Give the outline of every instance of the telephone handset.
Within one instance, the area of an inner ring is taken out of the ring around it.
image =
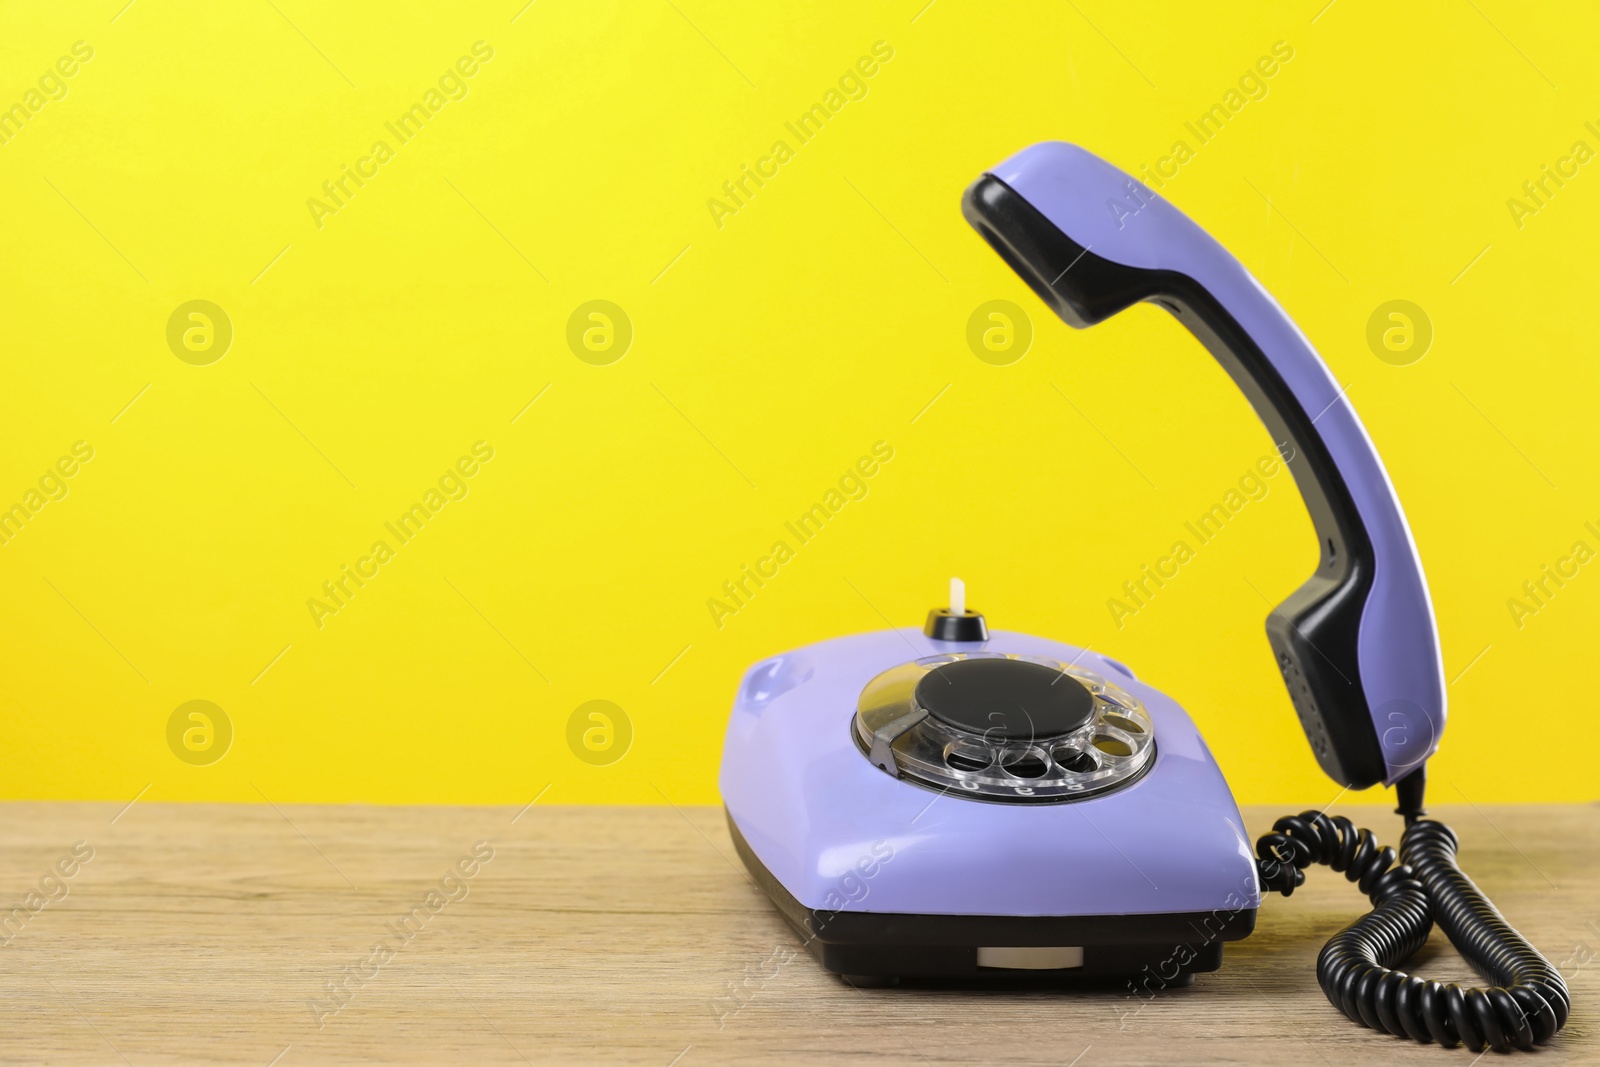
[[[1137,302],[1149,301],[1168,310],[1211,352],[1245,394],[1275,440],[1290,443],[1288,462],[1319,535],[1320,559],[1314,574],[1267,618],[1268,637],[1303,727],[1321,768],[1340,785],[1355,789],[1396,781],[1421,765],[1435,749],[1445,721],[1445,688],[1436,625],[1416,547],[1387,472],[1348,399],[1304,334],[1234,257],[1170,203],[1111,165],[1076,146],[1055,142],[1032,146],[984,175],[968,189],[962,205],[968,221],[1061,317],[1076,328],[1091,326]]]

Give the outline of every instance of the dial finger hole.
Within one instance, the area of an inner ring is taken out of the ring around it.
[[[1146,731],[1145,727],[1138,721],[1126,715],[1112,713],[1106,715],[1103,720],[1105,724],[1133,735],[1143,735]]]
[[[1133,745],[1121,738],[1108,734],[1097,734],[1093,743],[1094,748],[1105,754],[1118,757],[1125,757],[1133,755],[1134,751]]]
[[[955,743],[947,746],[944,756],[945,763],[954,770],[973,772],[986,769],[991,764],[991,752],[986,748],[980,745]]]
[[[1086,773],[1098,769],[1099,763],[1095,755],[1089,750],[1066,748],[1060,748],[1052,755],[1056,763],[1065,770],[1072,773]]]
[[[1048,772],[1048,761],[1043,751],[1035,746],[1009,753],[1002,757],[1001,767],[1013,777],[1030,779],[1043,777]]]

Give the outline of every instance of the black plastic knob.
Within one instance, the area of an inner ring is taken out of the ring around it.
[[[936,608],[929,612],[924,628],[925,635],[937,640],[963,642],[982,642],[988,640],[989,635],[985,618],[981,613],[969,610],[954,615],[948,608]]]

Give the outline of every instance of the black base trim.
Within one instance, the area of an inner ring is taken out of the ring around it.
[[[1079,916],[931,915],[815,910],[800,903],[754,853],[725,809],[734,846],[750,872],[823,969],[863,984],[881,984],[882,979],[952,979],[967,983],[1095,984],[1112,979],[1133,979],[1156,989],[1189,984],[1194,973],[1214,971],[1220,966],[1223,942],[1241,940],[1254,930],[1256,912],[1253,908],[1199,912]],[[1023,971],[977,967],[978,946],[1082,946],[1083,966],[1055,971]]]

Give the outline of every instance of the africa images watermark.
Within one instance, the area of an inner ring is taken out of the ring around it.
[[[450,502],[464,499],[470,492],[469,481],[496,455],[493,446],[481,440],[471,446],[470,455],[461,455],[425,493],[396,519],[384,522],[384,527],[395,540],[395,546],[384,539],[375,540],[368,553],[357,558],[353,564],[341,564],[339,575],[322,583],[322,596],[309,597],[305,604],[318,631],[324,627],[326,617],[335,615],[352,601],[367,582],[377,577],[384,565],[397,557],[397,547],[407,544],[420,534],[425,525],[437,516]]]
[[[753,164],[741,164],[739,174],[722,184],[721,196],[708,197],[706,205],[717,230],[723,229],[727,217],[735,215],[771,180],[777,177],[782,167],[795,158],[798,147],[807,144],[852,101],[863,100],[869,93],[868,80],[895,57],[894,47],[882,39],[872,45],[870,55],[863,55],[837,79],[836,87],[830,87],[821,98],[795,120],[784,122],[784,128],[796,141],[792,146],[786,138],[775,140],[767,154],[757,157]]]
[[[1572,949],[1560,964],[1559,969],[1569,986],[1575,986],[1581,972],[1600,959],[1600,954],[1586,940],[1573,942]],[[1590,918],[1585,924],[1586,929],[1593,932],[1596,936],[1600,936],[1600,922]]]
[[[451,102],[463,100],[470,93],[469,79],[496,56],[494,47],[481,40],[472,44],[469,55],[462,55],[422,95],[393,121],[384,123],[385,128],[395,141],[395,146],[381,138],[373,143],[368,154],[358,157],[353,164],[341,164],[339,175],[323,183],[321,197],[308,197],[306,204],[316,229],[321,230],[327,217],[338,214],[368,182],[376,178],[381,168],[397,155],[397,147],[407,144],[422,132],[425,125]]]
[[[1241,881],[1239,888],[1228,891],[1221,907],[1212,910],[1196,929],[1198,945],[1188,941],[1174,945],[1171,952],[1155,965],[1146,964],[1139,977],[1126,981],[1128,992],[1123,1000],[1137,1000],[1137,1005],[1119,1009],[1119,1030],[1126,1029],[1128,1022],[1182,974],[1182,968],[1195,960],[1201,951],[1222,937],[1232,921],[1248,907],[1257,890],[1256,877],[1252,874]]]
[[[8,145],[48,104],[65,99],[69,91],[68,81],[78,73],[82,66],[94,58],[95,50],[87,42],[80,40],[72,44],[68,54],[64,54],[36,80],[36,86],[26,89],[20,99],[0,112],[0,145]]]
[[[35,487],[29,487],[17,502],[0,512],[0,545],[8,545],[50,502],[63,500],[70,491],[69,480],[76,476],[84,465],[94,458],[95,450],[88,442],[80,440],[71,445],[70,453],[59,457],[38,479]]]
[[[1296,457],[1293,447],[1286,442],[1279,442],[1276,455],[1263,456],[1240,476],[1235,487],[1229,488],[1222,498],[1196,519],[1184,522],[1184,528],[1195,542],[1192,546],[1186,537],[1176,540],[1167,554],[1141,566],[1139,575],[1122,583],[1123,596],[1107,598],[1106,605],[1118,630],[1126,626],[1126,620],[1142,611],[1168,583],[1179,575],[1182,566],[1196,558],[1199,549],[1210,543],[1252,502],[1264,500],[1270,493],[1269,481]]]
[[[70,892],[69,881],[78,874],[82,867],[94,858],[95,849],[85,841],[79,840],[42,875],[35,888],[25,893],[19,905],[0,915],[0,948],[8,945],[32,919],[53,904],[57,904],[66,899]]]
[[[742,565],[737,576],[722,584],[722,597],[707,598],[706,605],[715,629],[722,630],[726,617],[735,615],[746,606],[768,582],[777,577],[782,567],[795,558],[798,550],[817,536],[828,522],[835,518],[850,502],[865,499],[871,490],[867,482],[879,473],[882,466],[894,458],[895,450],[888,442],[879,440],[871,446],[870,454],[861,456],[817,502],[784,527],[796,542],[792,546],[786,538],[775,541],[766,555],[760,557],[752,564]]]
[[[1521,196],[1508,197],[1506,204],[1514,227],[1518,230],[1524,229],[1527,219],[1539,213],[1572,180],[1579,175],[1581,167],[1596,157],[1596,152],[1587,141],[1580,139],[1573,142],[1567,154],[1558,157],[1553,164],[1542,164],[1538,175],[1522,183]],[[1593,136],[1600,139],[1600,129],[1591,121],[1585,121],[1584,128]]]
[[[1270,91],[1269,82],[1295,57],[1295,50],[1288,42],[1280,40],[1271,44],[1270,53],[1259,57],[1222,96],[1220,100],[1193,120],[1184,122],[1185,131],[1195,142],[1191,145],[1188,137],[1177,138],[1166,154],[1151,163],[1140,166],[1137,172],[1146,185],[1156,190],[1163,188],[1165,182],[1178,176],[1182,167],[1196,158],[1199,148],[1211,143],[1251,102],[1265,99]],[[1129,181],[1128,199],[1110,198],[1107,205],[1120,230],[1127,217],[1138,213],[1147,202],[1136,183]]]
[[[876,840],[839,877],[822,899],[823,908],[814,911],[813,928],[802,947],[819,937],[834,917],[848,905],[862,903],[870,893],[870,883],[895,856],[895,848],[885,840]],[[777,944],[767,956],[753,964],[747,964],[740,980],[727,979],[724,994],[710,999],[707,1005],[720,1031],[728,1020],[739,1014],[781,971],[784,966],[798,957],[800,953],[787,945]]]
[[[374,942],[368,954],[354,964],[345,964],[336,977],[324,981],[325,998],[311,997],[305,1003],[320,1030],[329,1019],[342,1011],[367,984],[374,979],[450,904],[464,901],[470,893],[470,883],[495,856],[495,850],[487,840],[479,840],[468,853],[460,857],[426,893],[421,901],[398,919],[384,924],[385,935]]]
[[[1579,575],[1583,566],[1597,557],[1596,549],[1587,540],[1579,539],[1574,541],[1567,553],[1541,566],[1539,574],[1523,583],[1520,597],[1515,596],[1507,599],[1507,608],[1517,629],[1523,629],[1527,620],[1542,611],[1568,583]],[[1588,521],[1583,525],[1588,534],[1600,542],[1600,528],[1595,521]]]

